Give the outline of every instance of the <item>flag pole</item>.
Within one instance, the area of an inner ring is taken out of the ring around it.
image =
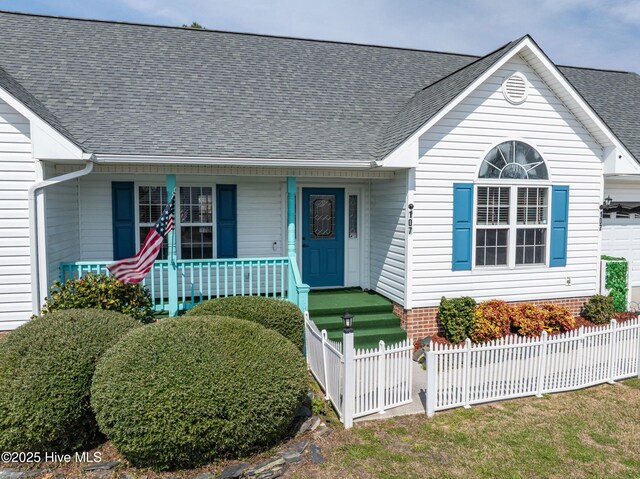
[[[169,316],[177,316],[179,309],[178,286],[177,254],[176,235],[176,229],[171,230],[168,234],[168,288]],[[176,189],[176,174],[167,174],[166,179],[167,201],[170,200]],[[177,205],[176,207],[176,218],[177,216]]]

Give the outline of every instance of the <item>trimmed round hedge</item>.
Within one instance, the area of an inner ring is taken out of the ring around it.
[[[120,453],[134,465],[162,470],[198,466],[219,457],[233,457],[271,446],[289,432],[298,406],[309,388],[304,358],[291,342],[278,333],[255,323],[233,318],[204,316],[174,318],[131,332],[104,355],[96,370],[92,388],[92,403],[100,428],[111,440]]]
[[[269,329],[275,330],[291,341],[302,351],[303,346],[304,316],[300,309],[294,304],[288,301],[260,296],[236,296],[215,299],[202,302],[188,311],[186,316],[197,316],[210,315],[231,317],[248,320],[262,325]]]
[[[101,438],[90,403],[90,388],[95,367],[99,357],[128,331],[142,325],[137,321],[118,312],[91,309],[77,310],[70,309],[51,313],[33,320],[13,331],[0,340],[0,451],[44,451],[71,452],[94,447]]]

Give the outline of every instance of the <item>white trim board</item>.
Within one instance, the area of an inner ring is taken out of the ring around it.
[[[48,123],[15,97],[0,86],[0,100],[2,100],[29,120],[31,129],[32,153],[34,159],[47,160],[81,160],[88,159],[89,155],[67,138],[55,129]]]

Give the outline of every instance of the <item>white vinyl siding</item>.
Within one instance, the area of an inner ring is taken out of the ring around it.
[[[437,306],[441,296],[454,297],[468,295],[480,300],[495,298],[510,300],[527,300],[587,296],[596,293],[598,273],[599,223],[599,206],[602,193],[602,148],[521,57],[511,60],[420,138],[420,159],[416,174],[412,268],[410,274],[413,282],[412,307]],[[570,185],[568,253],[567,266],[550,268],[542,265],[508,267],[474,268],[470,271],[452,271],[453,183],[478,183],[477,176],[482,159],[493,146],[508,139],[518,139],[536,148],[546,162],[552,184]],[[503,80],[515,71],[523,72],[531,84],[527,100],[519,105],[510,104],[500,91]]]
[[[28,320],[31,315],[32,301],[31,292],[28,189],[36,180],[35,162],[32,158],[29,121],[4,102],[0,101],[0,331],[14,329]]]
[[[101,175],[92,174],[79,178],[80,241],[80,256],[77,260],[89,261],[93,260],[98,261],[113,260],[113,255],[112,205],[111,181],[130,181],[131,177],[119,177],[111,179],[108,175]]]
[[[78,197],[78,180],[72,180],[45,188],[46,222],[46,246],[49,284],[55,280],[59,279],[59,263],[63,261],[76,261],[80,254],[79,208]],[[52,168],[46,168],[47,177],[57,176]],[[49,291],[42,291],[44,296]]]
[[[372,180],[371,185],[371,208],[370,212],[371,230],[370,250],[371,264],[371,288],[398,303],[404,306],[405,282],[405,242],[406,230],[405,221],[407,190],[407,171],[398,171],[392,180]]]
[[[178,186],[185,185],[213,186],[214,206],[215,212],[215,184],[237,184],[238,217],[238,257],[272,257],[285,255],[286,250],[285,237],[285,221],[282,191],[284,180],[280,178],[222,177],[206,177],[178,176],[177,181]],[[113,259],[113,248],[111,186],[112,181],[132,181],[137,184],[161,186],[165,184],[165,176],[141,175],[93,174],[80,179],[80,238],[81,248],[80,259],[84,261],[100,260],[104,261]],[[214,222],[214,250],[216,235]]]

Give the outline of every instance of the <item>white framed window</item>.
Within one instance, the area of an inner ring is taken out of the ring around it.
[[[176,198],[176,216],[175,221],[177,254],[179,259],[208,259],[214,257],[213,228],[213,186],[178,186]],[[168,201],[166,187],[153,185],[137,185],[138,248],[142,245],[148,233],[159,218]],[[168,238],[165,237],[158,259],[166,259],[168,255]]]
[[[179,240],[180,244],[179,249],[181,259],[206,259],[213,258],[213,188],[209,186],[179,186],[180,198],[178,211],[180,211]]]
[[[516,226],[515,259],[515,265],[538,264],[545,264],[546,260],[549,205],[549,187],[517,187],[517,194]]]
[[[544,161],[537,151],[527,144],[517,141],[508,141],[494,147],[486,156],[481,166],[475,192],[475,223],[474,254],[476,267],[516,267],[548,264],[549,223],[550,205],[550,186],[548,180],[548,173]]]
[[[510,218],[511,187],[485,186],[478,186],[476,194],[477,198],[476,217],[476,266],[490,266],[507,265],[507,260]]]
[[[166,186],[160,186],[138,185],[137,190],[138,238],[138,248],[140,248],[149,232],[160,217],[168,202]],[[158,259],[167,259],[168,253],[168,240],[165,235],[161,250],[158,255]]]

